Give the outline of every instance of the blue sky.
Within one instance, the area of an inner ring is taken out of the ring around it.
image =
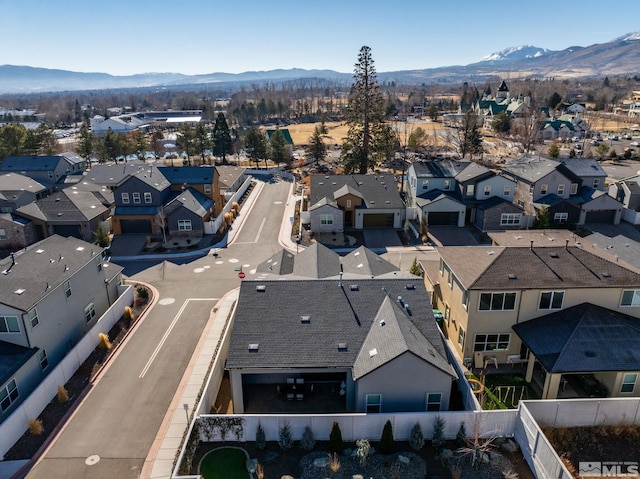
[[[571,2],[540,0],[535,2],[464,0],[435,1],[431,0],[280,0],[276,2],[252,0],[105,0],[0,0],[0,29],[3,33],[0,63],[120,75],[150,72],[177,72],[187,74],[222,72],[234,73],[282,68],[329,69],[351,73],[361,45],[370,46],[378,72],[467,64],[478,61],[483,56],[508,47],[529,44],[554,50],[606,42],[625,34],[640,30],[640,3],[636,0],[582,0]]]

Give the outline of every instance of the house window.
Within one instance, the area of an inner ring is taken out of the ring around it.
[[[85,321],[88,322],[92,320],[95,316],[96,315],[94,303],[90,302],[84,309],[84,313]]]
[[[203,186],[203,190],[206,195],[211,194],[212,189],[210,184],[206,184]]]
[[[20,331],[19,324],[17,316],[0,316],[0,333],[19,333]]]
[[[534,186],[532,185],[530,185],[529,192],[530,195],[533,195],[534,190]]]
[[[461,327],[459,327],[458,342],[458,343],[462,350],[463,348],[464,350],[464,345],[466,334],[465,330]]]
[[[3,206],[5,207],[0,207],[0,213],[9,213],[13,212],[13,208],[9,206]]]
[[[540,193],[543,195],[547,194],[548,186],[547,184],[542,184],[540,188]]]
[[[445,191],[450,190],[451,185],[451,181],[449,179],[445,179],[444,182],[444,189]]]
[[[134,204],[138,204],[141,203],[141,199],[140,192],[133,192],[132,195],[133,202]]]
[[[636,385],[638,374],[636,373],[628,373],[624,374],[620,392],[623,393],[633,393]]]
[[[54,177],[54,172],[52,171],[48,171],[48,177],[49,179],[53,179]]]
[[[7,239],[6,230],[0,228],[0,240],[5,240]]]
[[[578,186],[578,184],[576,183],[572,183],[570,187],[570,195],[574,195],[577,194]]]
[[[511,189],[510,185],[505,185],[503,188],[503,196],[510,196],[511,190]]]
[[[491,185],[485,185],[484,188],[484,196],[490,196],[491,194]]]
[[[40,351],[38,355],[41,369],[44,371],[48,366],[48,360],[47,355],[45,350],[44,349]]]
[[[553,309],[562,309],[564,295],[564,291],[553,291],[551,292],[542,292],[540,296],[539,307],[538,309],[546,309],[544,310]]]
[[[71,282],[67,281],[64,284],[65,297],[70,297],[72,293],[70,283]]]
[[[562,212],[564,213],[555,213],[554,216],[554,222],[557,223],[566,223],[568,219],[568,213],[566,212]]]
[[[35,307],[28,312],[28,316],[32,326],[32,328],[35,328],[39,323],[39,319],[38,315],[37,310]]]
[[[144,201],[147,205],[148,204],[152,203],[152,193],[150,192],[144,192]],[[135,194],[134,196],[134,202],[135,200]]]
[[[352,201],[351,199],[347,199],[346,202],[346,208],[351,208],[352,206]]]
[[[503,213],[501,216],[501,220],[500,224],[504,226],[505,225],[518,225],[520,224],[521,216],[523,216],[519,213]]]
[[[624,290],[622,296],[621,306],[640,306],[640,290]]]
[[[593,183],[593,188],[597,189],[598,188],[600,183],[600,179],[598,178],[594,178]]]
[[[515,308],[516,292],[508,292],[506,293],[481,293],[479,309],[481,311],[499,311],[514,310]]]
[[[427,402],[426,409],[429,413],[429,411],[440,411],[441,407],[442,393],[427,393]]]
[[[444,319],[448,321],[450,320],[450,309],[449,305],[446,304],[445,307]]]
[[[473,196],[475,192],[475,185],[471,184],[469,185],[467,185],[466,192],[467,196]]]
[[[476,334],[474,341],[474,351],[484,351],[505,350],[509,350],[510,334]]]
[[[178,220],[178,230],[181,231],[191,231],[192,227],[191,220]]]
[[[447,281],[448,286],[449,284],[450,289],[454,289],[452,288],[453,282],[453,274],[451,270],[447,270],[448,274]]]
[[[429,185],[429,180],[422,180],[422,188],[424,189],[428,189]]]
[[[12,379],[7,385],[0,389],[0,407],[3,413],[9,408],[11,404],[17,400],[19,396],[19,392],[16,383],[15,379]]]
[[[444,273],[444,262],[441,257],[439,261],[439,273],[440,271],[441,277]]]
[[[129,193],[121,193],[121,202],[124,204],[129,204],[130,200],[129,197]]]
[[[366,413],[381,413],[382,394],[366,394]]]
[[[558,195],[562,195],[564,194],[565,186],[564,184],[559,184],[557,188],[557,193]]]
[[[333,223],[334,216],[331,214],[324,214],[320,215],[320,221],[321,225],[332,225]]]
[[[468,309],[469,298],[469,294],[467,290],[463,290],[462,299],[462,303],[466,310],[467,309]]]

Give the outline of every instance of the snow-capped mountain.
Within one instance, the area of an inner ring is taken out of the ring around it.
[[[553,52],[547,49],[537,47],[530,45],[520,45],[522,46],[510,47],[502,50],[485,56],[479,62],[496,62],[517,61],[525,59],[537,58]]]
[[[625,42],[636,41],[640,40],[640,31],[636,32],[629,33],[618,38],[615,41]]]

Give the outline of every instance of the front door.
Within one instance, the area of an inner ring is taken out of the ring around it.
[[[344,212],[344,227],[353,227],[352,220],[353,222],[353,212],[349,210],[348,210]]]

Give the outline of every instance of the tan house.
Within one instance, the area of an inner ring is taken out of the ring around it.
[[[626,352],[628,360],[624,369],[610,371],[603,367],[592,371],[583,371],[585,361],[578,355],[574,355],[558,370],[551,366],[554,362],[536,360],[535,353],[542,354],[544,347],[536,351],[519,328],[522,324],[533,320],[541,321],[556,313],[585,304],[607,311],[607,317],[617,325],[624,324],[629,338],[640,328],[640,274],[579,247],[569,245],[550,247],[450,247],[438,249],[440,260],[438,268],[425,268],[427,288],[433,291],[433,307],[444,312],[443,329],[459,359],[466,364],[481,368],[502,363],[527,363],[527,380],[531,381],[535,369],[539,369],[544,376],[543,398],[556,398],[562,374],[588,374],[607,386],[608,395],[640,395],[640,387],[634,384],[631,393],[614,388],[627,375],[640,372],[640,343],[629,341]],[[583,356],[590,352],[603,356],[608,344],[594,351],[595,346],[582,343]],[[602,330],[592,329],[604,342],[610,327],[603,323],[598,326]],[[562,337],[564,324],[560,321],[550,321],[558,330],[550,334],[557,338]],[[570,347],[570,334],[555,355],[565,347]],[[601,365],[607,362],[602,358]]]

